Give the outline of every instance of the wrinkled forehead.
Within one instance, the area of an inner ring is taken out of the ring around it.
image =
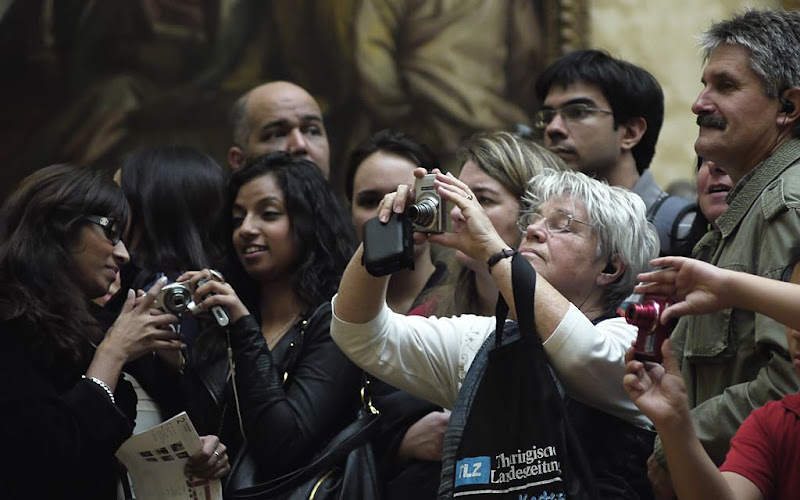
[[[736,82],[747,81],[757,81],[759,85],[763,88],[764,84],[764,78],[754,69],[750,51],[747,47],[740,45],[723,43],[712,50],[706,62],[702,75],[702,82],[708,83],[713,81],[724,80],[732,80]]]
[[[543,215],[547,215],[559,211],[563,212],[583,220],[590,221],[584,202],[577,197],[568,194],[552,195],[547,198],[537,206],[531,207],[534,210]]]

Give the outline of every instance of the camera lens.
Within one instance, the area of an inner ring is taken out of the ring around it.
[[[164,307],[171,312],[176,313],[181,313],[187,310],[188,304],[191,300],[191,295],[188,289],[181,287],[176,287],[167,292],[164,297]]]
[[[626,308],[625,317],[628,323],[636,326],[641,330],[648,332],[652,331],[658,324],[660,316],[660,306],[657,302],[648,300],[641,304],[631,304]]]
[[[407,210],[407,215],[411,221],[420,226],[430,226],[436,219],[438,204],[434,199],[424,199],[418,203],[410,206]]]

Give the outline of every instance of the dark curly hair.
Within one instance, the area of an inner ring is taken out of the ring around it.
[[[129,214],[128,204],[120,188],[106,172],[67,165],[53,165],[39,170],[23,180],[6,200],[0,212],[0,321],[21,323],[29,334],[28,338],[19,340],[43,363],[64,363],[76,369],[89,360],[89,341],[99,341],[103,332],[88,310],[89,299],[80,287],[73,266],[73,256],[69,249],[79,241],[82,228],[89,223],[83,218],[88,215],[100,215],[114,218],[125,224]]]
[[[290,282],[296,295],[310,308],[315,308],[324,302],[329,301],[337,290],[341,276],[355,249],[356,239],[351,219],[317,165],[308,160],[292,157],[285,152],[279,151],[256,158],[234,173],[230,179],[228,197],[228,214],[233,213],[233,204],[241,187],[252,180],[265,175],[272,175],[283,193],[285,206],[290,222],[290,232],[297,255],[296,267],[291,274]],[[229,256],[228,277],[245,304],[252,311],[258,311],[259,291],[252,278],[240,279],[247,275],[238,260],[232,247],[232,239],[228,236]],[[232,235],[234,230],[232,218],[228,223],[225,235]]]

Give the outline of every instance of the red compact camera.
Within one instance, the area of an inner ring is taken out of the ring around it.
[[[631,304],[626,308],[625,315],[627,322],[638,327],[638,334],[634,349],[635,359],[645,362],[649,361],[659,363],[663,361],[661,349],[663,341],[669,337],[675,325],[674,320],[665,325],[660,322],[661,316],[664,310],[674,302],[666,296],[654,295],[644,295],[641,302]]]

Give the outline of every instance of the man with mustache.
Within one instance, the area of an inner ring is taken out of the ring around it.
[[[571,53],[554,62],[538,77],[535,93],[544,106],[536,113],[534,125],[543,135],[545,145],[574,169],[632,191],[642,198],[648,210],[647,216],[659,232],[662,255],[673,255],[683,247],[680,240],[687,235],[695,214],[694,207],[690,201],[669,195],[658,185],[649,169],[662,123],[664,111],[663,93],[659,84],[649,72],[628,62],[616,59],[601,50],[579,50]]]
[[[698,116],[699,134],[694,146],[698,155],[724,167],[734,185],[727,197],[728,208],[716,221],[718,226],[697,243],[695,257],[725,269],[746,272],[774,279],[783,279],[790,259],[790,249],[800,236],[800,145],[797,126],[800,111],[800,13],[769,10],[748,10],[730,19],[713,24],[699,39],[705,66],[701,80],[703,87],[691,109]],[[694,426],[705,450],[718,466],[724,461],[732,437],[749,412],[769,402],[798,391],[800,384],[793,368],[782,325],[767,317],[736,308],[708,314],[681,318],[672,335],[672,341],[686,386]],[[667,475],[651,460],[651,479],[656,484]],[[665,464],[661,444],[657,440],[654,454],[660,464]]]

